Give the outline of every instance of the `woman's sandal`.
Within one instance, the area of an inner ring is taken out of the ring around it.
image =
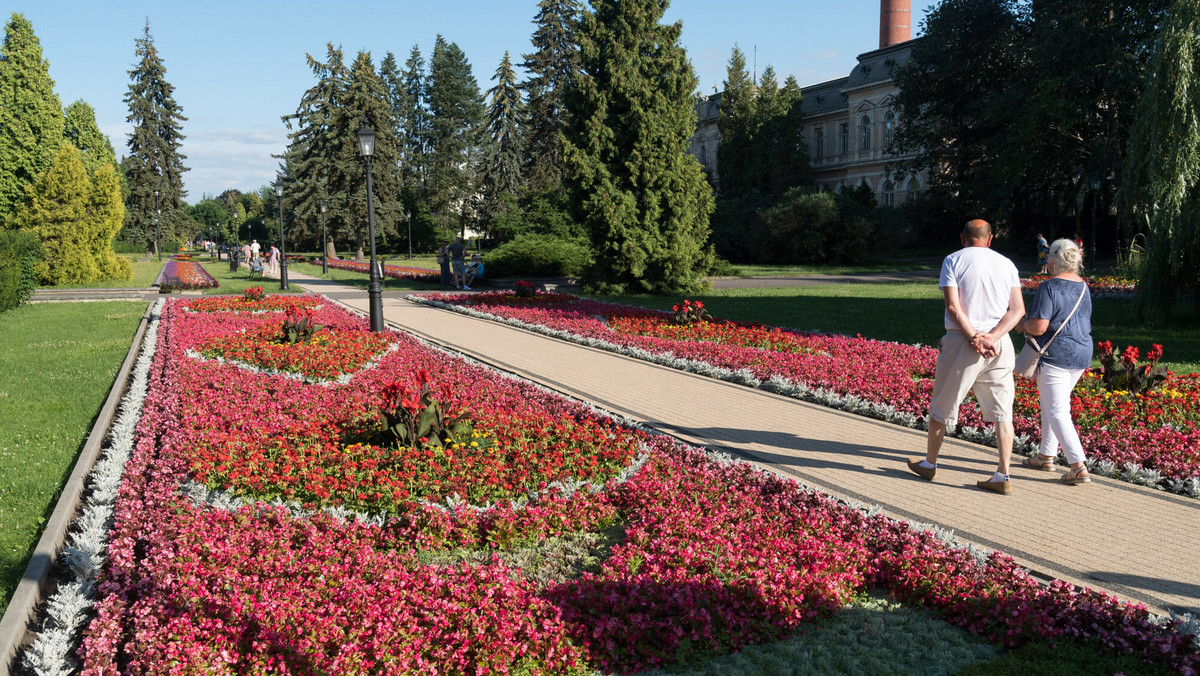
[[[1025,458],[1021,463],[1023,467],[1043,471],[1053,471],[1054,467],[1054,458],[1046,458],[1038,453],[1037,455]]]
[[[1074,485],[1091,482],[1091,479],[1085,466],[1070,470],[1061,477],[1061,481],[1067,484]]]

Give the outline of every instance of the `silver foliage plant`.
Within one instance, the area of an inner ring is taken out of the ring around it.
[[[112,524],[113,507],[122,478],[125,464],[132,455],[137,427],[148,390],[149,374],[155,351],[161,310],[164,302],[160,299],[153,309],[129,387],[119,406],[119,412],[110,432],[107,450],[93,468],[87,480],[92,492],[84,504],[81,515],[73,524],[60,558],[72,579],[60,585],[47,602],[45,619],[22,656],[23,665],[40,676],[65,676],[74,672],[78,665],[73,658],[79,642],[79,633],[88,620],[93,603],[94,586],[105,560],[108,531]]]

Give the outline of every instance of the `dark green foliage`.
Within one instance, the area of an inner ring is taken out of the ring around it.
[[[575,277],[581,274],[590,263],[591,254],[586,240],[561,238],[547,235],[523,234],[493,250],[485,256],[485,263],[490,277]]]
[[[521,170],[525,155],[524,141],[522,134],[526,118],[525,105],[518,87],[508,52],[507,51],[493,78],[497,84],[487,91],[490,98],[487,116],[488,154],[483,173],[482,187],[484,202],[484,222],[489,222],[499,199],[504,195],[513,196],[522,184]]]
[[[862,262],[868,257],[875,239],[875,228],[870,216],[870,207],[848,196],[835,196],[828,192],[814,192],[808,188],[795,188],[787,193],[778,204],[762,212],[762,217],[769,229],[769,246],[762,253],[765,260],[843,264]]]
[[[22,14],[13,13],[6,27],[3,45],[0,49],[0,223],[10,223],[10,217],[26,200],[25,187],[33,184],[37,177],[52,163],[62,141],[64,120],[60,101],[54,91],[54,83],[48,74],[49,63],[43,58],[40,42],[34,33],[32,25]]]
[[[65,119],[64,136],[81,152],[84,165],[90,174],[94,174],[100,167],[116,165],[117,161],[114,150],[108,137],[100,131],[96,122],[94,110],[88,103],[81,99],[69,105],[65,111]]]
[[[173,239],[176,229],[185,221],[183,175],[189,169],[182,164],[186,157],[179,152],[183,139],[180,123],[187,120],[173,97],[174,87],[166,79],[166,70],[154,44],[147,21],[143,37],[136,40],[135,55],[138,61],[134,70],[129,71],[131,82],[124,100],[130,111],[126,119],[133,127],[127,146],[130,154],[123,159],[129,190],[125,208],[124,236],[131,241],[142,243],[149,252],[155,246],[156,224],[161,225],[162,241]]]
[[[429,157],[429,116],[427,104],[427,84],[425,76],[425,63],[418,46],[414,44],[401,76],[402,93],[393,94],[393,99],[401,104],[396,112],[401,178],[403,186],[423,189],[427,180]]]
[[[685,51],[679,44],[682,24],[660,25],[667,3],[660,0],[595,0],[593,12],[585,12],[578,31],[581,68],[567,98],[570,121],[565,135],[564,154],[568,170],[565,182],[591,240],[595,258],[584,279],[589,290],[600,292],[636,291],[660,293],[690,292],[705,287],[704,277],[712,263],[713,251],[706,246],[714,198],[702,167],[689,152],[689,141],[695,129],[695,78]]]
[[[747,263],[758,261],[760,252],[767,248],[769,238],[766,225],[761,216],[761,210],[771,207],[771,201],[758,192],[753,192],[744,196],[718,200],[711,220],[712,234],[710,240],[713,244],[717,254],[732,261]]]
[[[488,232],[492,241],[499,243],[507,242],[522,234],[536,234],[568,239],[579,238],[586,239],[586,231],[574,220],[566,194],[561,189],[549,189],[538,192],[526,189],[521,191],[519,197],[504,194],[494,205]]]
[[[44,259],[45,253],[38,238],[30,232],[13,230],[0,230],[0,313],[15,308],[29,299],[37,285],[36,274],[37,263]]]
[[[567,89],[579,71],[579,53],[575,34],[582,6],[575,0],[540,0],[534,22],[537,27],[530,40],[535,51],[524,55],[525,61],[519,65],[530,75],[522,87],[527,95],[529,127],[527,138],[526,166],[523,173],[535,191],[540,192],[549,189],[557,189],[561,182],[564,169],[562,150],[562,138],[568,115],[564,100]]]
[[[430,155],[427,196],[433,212],[441,225],[462,230],[474,215],[467,203],[476,192],[483,155],[483,128],[485,109],[482,96],[465,55],[455,43],[448,43],[439,35],[436,41],[431,61],[428,83],[428,106],[430,117]]]
[[[1147,255],[1142,271],[1136,303],[1138,317],[1153,326],[1163,325],[1177,297],[1190,292],[1196,307],[1200,309],[1200,119],[1200,85],[1195,74],[1200,62],[1200,2],[1196,0],[1174,0],[1158,40],[1138,108],[1125,169],[1125,182],[1120,193],[1121,211],[1127,220],[1146,231]]]
[[[955,672],[957,676],[1028,676],[1035,673],[1041,676],[1080,676],[1086,674],[1124,674],[1128,676],[1165,676],[1175,672],[1162,666],[1150,664],[1132,655],[1113,656],[1099,643],[1065,639],[1054,641],[1038,641],[1010,651],[992,661],[980,662]]]

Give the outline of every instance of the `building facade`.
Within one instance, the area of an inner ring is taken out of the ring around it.
[[[908,0],[881,0],[880,48],[859,55],[858,63],[848,76],[802,88],[801,111],[814,186],[819,189],[838,191],[863,185],[870,187],[880,205],[896,206],[916,198],[927,186],[924,173],[903,173],[895,171],[895,164],[904,157],[891,153],[890,146],[900,120],[893,104],[898,90],[893,78],[895,71],[910,61],[913,42],[910,38]],[[691,152],[704,166],[715,186],[719,187],[719,168],[718,164],[720,93],[701,97],[697,104],[697,129],[691,141]]]

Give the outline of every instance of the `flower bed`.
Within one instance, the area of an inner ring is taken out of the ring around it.
[[[167,293],[183,290],[195,290],[211,288],[218,288],[219,284],[200,264],[194,261],[188,256],[174,256],[165,263],[156,282],[161,293]]]
[[[387,277],[400,280],[408,280],[429,283],[438,283],[440,279],[440,272],[422,268],[392,265],[383,265],[383,274]],[[328,262],[328,267],[337,269],[369,274],[370,270],[369,264],[364,262],[331,258]],[[321,260],[309,260],[312,265],[321,265]]]
[[[717,321],[682,325],[673,323],[671,313],[589,300],[561,294],[545,293],[522,299],[510,292],[491,292],[473,295],[443,294],[413,298],[508,321],[563,337],[696,371],[705,372],[855,410],[917,427],[927,414],[937,353],[933,348],[851,337],[791,331],[749,323]],[[1104,392],[1098,373],[1087,373],[1072,396],[1072,407],[1088,458],[1110,474],[1124,469],[1128,477],[1200,498],[1200,374],[1171,374],[1160,393]],[[1014,427],[1026,450],[1032,450],[1040,438],[1039,401],[1035,382],[1017,378]],[[970,397],[960,408],[959,425],[973,430],[984,425],[977,403]],[[1142,467],[1130,469],[1128,462]]]
[[[1109,276],[1093,276],[1091,277],[1084,277],[1094,297],[1125,298],[1131,298],[1136,292],[1137,281],[1124,278]],[[1046,275],[1034,275],[1030,277],[1021,279],[1022,290],[1030,293],[1036,290],[1042,282],[1050,277]]]
[[[1099,649],[1138,654],[1190,674],[1200,667],[1194,644],[1171,623],[1157,624],[1143,608],[1058,583],[1043,589],[1001,553],[983,557],[948,545],[930,532],[858,511],[780,477],[625,426],[587,407],[423,346],[408,336],[393,334],[395,348],[344,383],[321,387],[188,356],[213,340],[281,322],[277,314],[183,312],[185,302],[171,301],[162,310],[135,446],[115,503],[107,567],[97,589],[97,616],[84,633],[82,673],[564,673],[588,669],[626,672],[776,639],[842,607],[850,595],[874,586],[904,600],[940,609],[950,621],[1007,646],[1057,636],[1095,639]],[[481,446],[383,446],[373,440],[383,408],[399,386],[426,384],[454,411],[467,411]],[[593,566],[540,579],[498,555],[579,533],[623,530]],[[317,322],[340,332],[365,331],[364,320],[324,305],[313,313]],[[481,563],[430,563],[464,548],[497,553]]]

